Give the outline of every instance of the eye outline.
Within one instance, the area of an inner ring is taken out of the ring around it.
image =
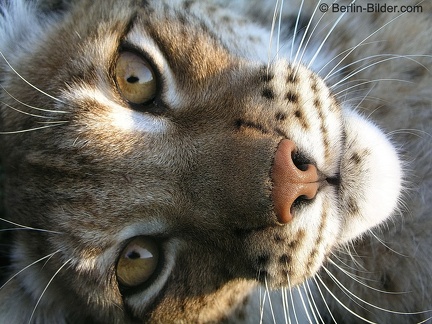
[[[121,244],[117,252],[118,256],[115,261],[114,265],[114,269],[115,279],[117,283],[119,289],[122,294],[127,295],[133,295],[137,293],[141,292],[151,287],[158,278],[162,271],[164,267],[165,262],[164,251],[164,244],[161,240],[156,237],[144,235],[138,235],[129,238]],[[156,266],[151,275],[146,280],[141,283],[134,286],[129,286],[121,283],[118,277],[117,270],[118,265],[124,251],[128,246],[132,242],[136,239],[141,237],[152,240],[155,245],[158,251],[158,257]]]
[[[163,115],[167,109],[165,103],[162,101],[161,96],[164,84],[161,72],[150,55],[141,49],[127,42],[123,42],[119,47],[110,65],[111,66],[109,70],[110,78],[112,80],[113,86],[121,101],[132,109],[139,112],[148,113],[155,115]],[[140,104],[134,103],[125,98],[121,91],[117,80],[116,69],[119,58],[124,53],[130,53],[142,59],[151,70],[156,84],[156,89],[154,97],[148,101]]]

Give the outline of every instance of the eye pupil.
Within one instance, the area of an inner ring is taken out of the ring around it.
[[[135,260],[136,259],[142,258],[141,257],[141,256],[138,252],[134,251],[132,251],[127,254],[127,258]]]
[[[128,82],[132,84],[139,82],[139,78],[135,76],[131,76],[127,78],[127,82]]]

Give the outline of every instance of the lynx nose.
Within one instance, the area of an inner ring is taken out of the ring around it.
[[[274,162],[271,173],[273,182],[272,197],[275,212],[280,223],[285,224],[292,220],[294,211],[293,204],[298,199],[313,199],[316,195],[319,185],[319,178],[317,168],[311,164],[296,164],[293,158],[296,148],[295,143],[284,138],[279,144],[274,158]]]

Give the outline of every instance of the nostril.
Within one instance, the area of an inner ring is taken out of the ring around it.
[[[303,171],[307,171],[310,164],[311,164],[310,160],[303,155],[303,154],[296,150],[294,150],[291,155],[291,158],[294,164],[299,170]]]

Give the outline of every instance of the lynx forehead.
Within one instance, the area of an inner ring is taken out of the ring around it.
[[[287,30],[280,29],[276,43],[272,23],[274,6],[242,1],[231,3],[218,2],[109,0],[105,1],[22,0],[0,4],[0,137],[0,155],[4,172],[5,222],[24,228],[11,236],[7,274],[0,283],[0,322],[103,322],[126,323],[213,322],[227,320],[259,320],[260,312],[248,297],[258,284],[272,290],[307,286],[309,294],[325,298],[320,286],[332,264],[344,264],[342,248],[348,244],[360,249],[374,238],[374,228],[395,215],[402,186],[402,169],[397,150],[381,130],[357,111],[366,99],[353,106],[349,90],[354,77],[359,79],[354,90],[391,75],[367,74],[373,66],[387,63],[387,59],[366,51],[365,56],[357,52],[369,37],[372,44],[379,40],[369,28],[367,36],[353,36],[347,27],[355,20],[329,14],[318,17],[314,1],[276,8]],[[392,286],[387,265],[380,270],[371,271],[386,287]],[[277,317],[287,314],[287,294],[285,290]],[[379,264],[375,249],[370,248],[363,258]],[[310,16],[301,27],[298,7]],[[313,302],[315,318],[327,309]],[[413,300],[407,308],[412,314],[420,304]],[[313,25],[325,35],[317,39]],[[370,67],[363,66],[364,58],[373,60]],[[417,61],[406,56],[408,63],[418,66]],[[334,286],[342,286],[341,279],[334,279]],[[360,16],[355,22],[364,26]],[[373,92],[368,88],[362,96]]]

